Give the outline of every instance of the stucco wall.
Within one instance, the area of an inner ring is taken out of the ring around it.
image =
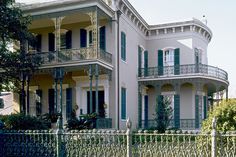
[[[133,124],[133,128],[137,128],[138,112],[138,83],[137,79],[138,67],[138,46],[141,45],[146,49],[146,45],[145,38],[141,32],[125,17],[122,15],[120,19],[120,35],[122,31],[126,34],[126,61],[124,61],[120,59],[120,88],[122,87],[126,88],[127,96],[127,119],[129,116]],[[121,120],[120,119],[121,128],[125,128],[125,122],[127,121]]]

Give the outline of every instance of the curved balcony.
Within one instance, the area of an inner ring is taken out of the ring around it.
[[[153,78],[160,78],[179,77],[200,76],[209,77],[222,80],[223,81],[228,84],[228,76],[227,72],[223,70],[216,67],[202,64],[185,64],[187,65],[169,66],[159,67],[155,67],[143,68],[139,69],[139,77],[140,79]]]
[[[30,55],[36,55],[42,62],[42,66],[47,65],[66,64],[77,61],[96,60],[100,60],[111,65],[112,63],[112,54],[109,53],[101,49],[98,50],[98,53],[95,53],[94,49],[89,47],[89,48],[72,49],[68,49],[62,50],[58,52],[31,52]]]

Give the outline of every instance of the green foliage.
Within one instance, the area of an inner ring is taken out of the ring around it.
[[[0,3],[0,91],[19,90],[20,80],[22,73],[26,74],[33,73],[37,67],[41,64],[41,60],[38,60],[37,57],[30,57],[26,55],[26,42],[27,40],[35,42],[36,41],[32,34],[28,30],[28,26],[30,23],[31,19],[29,16],[25,16],[21,10],[16,6],[14,0],[1,0]],[[9,45],[12,44],[20,45],[19,48],[15,48],[13,52],[9,50]]]
[[[202,127],[202,131],[207,132],[212,130],[212,120],[215,116],[217,120],[217,130],[220,131],[226,132],[227,131],[235,131],[236,129],[236,100],[230,100],[226,102],[226,101],[221,102],[218,106],[214,107],[213,111],[209,112],[208,118],[207,119],[203,121]]]
[[[4,115],[0,115],[0,119],[3,123],[4,121],[5,129],[12,130],[42,130],[49,129],[50,127],[50,123],[42,119],[35,117],[31,116],[27,116],[23,114],[21,114],[17,113],[19,114]]]
[[[171,103],[171,99],[168,97],[159,96],[157,99],[156,103],[155,118],[157,125],[155,129],[158,130],[159,133],[164,133],[167,129],[169,125],[170,121],[172,118],[172,114],[173,110],[170,105]]]
[[[66,128],[69,130],[78,130],[89,129],[93,129],[94,127],[95,122],[97,117],[97,114],[95,113],[91,113],[93,114],[85,114],[81,116],[80,115],[80,119],[78,119],[75,117],[74,117],[67,121]]]

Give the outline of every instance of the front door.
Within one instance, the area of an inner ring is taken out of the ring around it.
[[[104,102],[105,104],[104,97],[104,91],[98,91],[98,116],[102,118],[105,118],[105,113]],[[88,113],[92,113],[96,112],[96,92],[94,91],[92,91],[92,109],[90,109],[90,91],[87,91],[87,109]]]

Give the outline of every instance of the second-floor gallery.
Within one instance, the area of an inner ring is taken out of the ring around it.
[[[38,116],[45,113],[54,114],[62,112],[64,124],[75,111],[77,119],[86,114],[95,113],[98,115],[96,128],[124,128],[126,120],[129,116],[133,123],[133,128],[149,128],[155,126],[154,116],[156,106],[164,99],[170,100],[170,104],[173,111],[170,127],[186,129],[200,129],[202,120],[207,117],[207,112],[214,106],[214,102],[221,99],[221,95],[225,92],[227,98],[228,80],[228,74],[220,68],[208,65],[207,47],[212,37],[212,32],[204,23],[196,19],[186,21],[156,25],[148,25],[131,4],[126,0],[68,0],[63,2],[57,1],[22,6],[24,13],[31,15],[33,20],[29,28],[36,38],[37,42],[28,41],[28,56],[35,55],[42,59],[42,64],[36,72],[29,75],[28,89],[30,97],[29,101],[25,106],[21,106],[21,110],[25,110],[29,114]]]

